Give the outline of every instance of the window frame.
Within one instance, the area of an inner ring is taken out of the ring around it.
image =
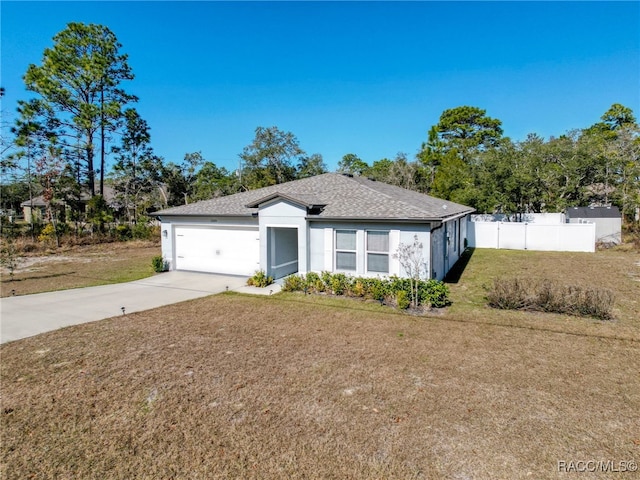
[[[365,269],[366,273],[377,274],[389,275],[390,271],[390,230],[385,230],[372,229],[370,230],[365,230],[365,253]],[[382,233],[386,234],[387,240],[387,251],[370,250],[368,241],[369,237],[369,233]],[[386,271],[377,271],[369,269],[369,254],[378,255],[387,257],[387,267]]]
[[[349,272],[357,272],[357,258],[358,254],[357,243],[357,229],[334,229],[334,240],[335,244],[334,253],[334,263],[336,271]],[[353,250],[341,248],[338,247],[338,232],[348,232],[353,234],[354,238],[354,244],[355,248]],[[338,253],[349,253],[354,255],[355,260],[353,269],[339,268],[338,263]]]

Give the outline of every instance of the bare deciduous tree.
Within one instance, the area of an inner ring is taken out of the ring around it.
[[[411,301],[414,308],[417,308],[419,301],[419,284],[421,280],[426,278],[428,271],[428,264],[423,255],[423,244],[419,240],[417,235],[414,235],[414,241],[410,244],[400,243],[396,252],[393,257],[399,260],[400,264],[404,270],[410,281],[411,295]]]

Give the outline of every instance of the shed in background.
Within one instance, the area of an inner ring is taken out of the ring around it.
[[[596,242],[612,244],[620,244],[622,241],[622,218],[618,207],[614,206],[598,207],[594,206],[592,207],[573,207],[567,208],[565,212],[567,223],[580,223],[591,222],[596,224]]]

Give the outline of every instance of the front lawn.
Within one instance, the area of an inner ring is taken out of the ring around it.
[[[558,461],[637,459],[640,447],[640,384],[638,380],[639,342],[421,317],[379,311],[382,307],[341,300],[293,295],[256,297],[227,294],[52,332],[2,346],[2,469],[7,479],[38,478],[467,478],[559,478]]]
[[[236,478],[471,479],[568,478],[558,466],[597,461],[620,470],[622,462],[640,461],[640,316],[638,312],[640,257],[636,254],[612,251],[592,255],[476,250],[465,269],[450,285],[454,305],[424,317],[407,315],[372,302],[292,293],[263,297],[229,293],[55,331],[0,346],[1,421],[0,465],[3,479],[38,478]],[[503,274],[556,276],[570,282],[613,288],[617,298],[615,320],[606,322],[560,315],[495,310],[485,306],[483,284]],[[611,470],[579,474],[587,478],[611,478]],[[617,472],[615,478],[636,478],[637,472]]]

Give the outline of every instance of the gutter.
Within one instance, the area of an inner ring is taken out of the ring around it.
[[[405,223],[428,222],[441,224],[448,221],[463,217],[475,211],[474,209],[446,217],[376,217],[330,217],[318,215],[306,215],[306,220],[341,222],[350,222],[354,221],[365,222],[386,222]]]
[[[246,214],[208,214],[200,213],[178,214],[169,214],[155,213],[155,212],[148,215],[158,218],[158,220],[162,221],[162,218],[191,217],[222,217],[227,218],[248,217],[256,217],[258,212]]]
[[[352,222],[356,221],[361,222],[381,223],[383,222],[406,223],[429,222],[438,225],[434,228],[439,228],[442,223],[462,217],[474,212],[476,210],[470,210],[446,217],[406,217],[402,218],[396,217],[361,217],[357,216],[351,217],[330,217],[318,215],[306,215],[304,219],[308,220],[330,222]],[[225,218],[250,217],[257,217],[259,212],[255,212],[240,214],[220,214],[202,213],[164,214],[155,212],[148,215],[158,218],[161,222],[163,217],[168,217],[172,218],[179,217],[221,217]]]

